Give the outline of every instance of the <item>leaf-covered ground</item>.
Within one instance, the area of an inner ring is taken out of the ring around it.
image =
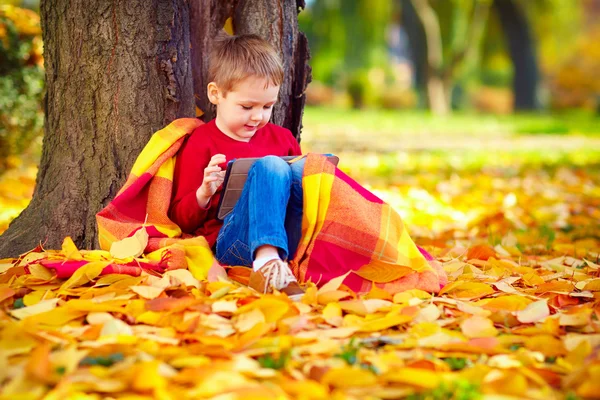
[[[262,398],[399,399],[557,399],[600,398],[600,152],[594,139],[572,148],[575,138],[564,136],[556,147],[543,138],[532,148],[514,143],[499,147],[500,136],[473,148],[471,138],[454,138],[453,150],[403,152],[400,143],[378,143],[386,153],[365,153],[347,137],[335,152],[341,156],[342,167],[401,211],[416,241],[437,256],[450,276],[450,283],[436,296],[416,290],[390,296],[377,290],[360,298],[335,281],[319,289],[310,285],[303,300],[296,304],[280,294],[260,296],[240,284],[214,276],[211,282],[198,282],[188,271],[178,270],[159,276],[98,275],[109,253],[77,251],[68,239],[60,250],[30,253],[20,260],[0,260],[0,399],[89,399],[112,398],[145,399],[249,399]],[[38,263],[41,258],[76,259],[80,257],[95,260],[69,280],[58,280]],[[305,150],[324,151],[315,138],[327,135],[323,127],[306,133]],[[6,178],[0,181],[1,195],[6,197]],[[31,178],[15,176],[17,183]],[[32,274],[23,274],[26,263]]]

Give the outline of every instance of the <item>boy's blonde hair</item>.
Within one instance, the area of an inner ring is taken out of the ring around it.
[[[208,74],[209,82],[215,82],[220,89],[225,93],[233,89],[235,85],[250,76],[267,79],[267,86],[280,86],[283,81],[283,67],[277,51],[265,40],[258,35],[250,34],[235,36],[223,34],[216,38],[211,50]]]

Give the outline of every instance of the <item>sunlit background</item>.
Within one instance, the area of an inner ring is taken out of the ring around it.
[[[598,235],[600,180],[600,74],[600,0],[312,0],[299,15],[300,29],[307,34],[311,51],[312,81],[308,89],[301,143],[304,151],[331,152],[340,156],[340,167],[394,206],[403,215],[420,244],[432,245],[481,237],[493,244],[509,241],[543,247],[573,240],[585,241]],[[33,191],[41,147],[43,116],[41,102],[44,95],[42,45],[37,1],[4,1],[0,8],[0,233],[28,203]]]

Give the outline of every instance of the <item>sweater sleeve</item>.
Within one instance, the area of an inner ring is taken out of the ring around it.
[[[198,140],[200,135],[192,135],[184,144],[177,155],[174,175],[174,185],[172,199],[170,206],[169,215],[172,221],[176,223],[184,232],[193,233],[206,221],[210,205],[206,208],[199,207],[196,197],[196,192],[202,183],[204,171],[210,160],[210,152],[207,146],[202,145],[203,140]]]
[[[293,156],[300,155],[302,154],[301,147],[299,143],[289,130],[286,129],[289,135],[289,139],[291,144],[290,153],[287,155]]]

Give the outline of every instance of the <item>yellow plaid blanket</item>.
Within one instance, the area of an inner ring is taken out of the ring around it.
[[[341,275],[348,274],[343,283],[357,293],[370,292],[374,286],[391,294],[414,288],[436,293],[447,281],[446,275],[440,265],[428,253],[413,242],[399,214],[391,207],[330,163],[324,155],[309,154],[306,161],[302,182],[304,193],[302,238],[296,255],[292,263],[294,274],[302,281],[310,280],[320,286]]]
[[[194,237],[183,235],[181,229],[167,217],[172,192],[175,157],[186,136],[203,123],[199,120],[194,118],[184,118],[175,120],[153,135],[136,160],[126,182],[111,202],[96,215],[101,249],[109,250],[112,243],[131,236],[141,228],[145,228],[149,235],[149,239],[145,257],[151,260],[163,260],[169,269],[180,268],[188,268],[197,279],[205,279],[211,266],[215,261],[211,250],[204,237]]]

